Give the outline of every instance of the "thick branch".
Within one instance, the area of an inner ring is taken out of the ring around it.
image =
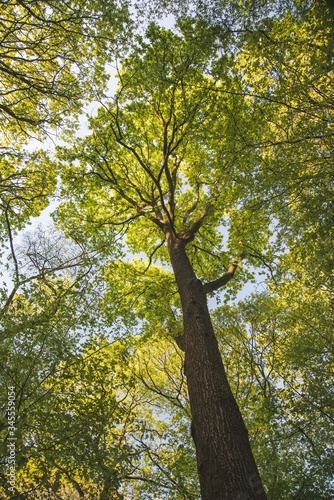
[[[245,254],[240,254],[237,259],[231,262],[229,266],[228,271],[219,278],[203,285],[203,289],[206,294],[211,293],[217,290],[227,284],[233,277],[235,273],[235,271],[238,266],[240,262],[245,256]]]
[[[198,232],[202,225],[204,220],[208,213],[208,209],[205,209],[204,211],[194,223],[190,229],[189,231],[185,231],[182,235],[181,233],[181,239],[183,239],[184,240],[186,244],[192,241],[193,241],[194,238],[197,232]]]

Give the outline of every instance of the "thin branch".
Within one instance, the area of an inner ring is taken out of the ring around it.
[[[46,280],[46,276],[53,273],[57,271],[62,271],[74,268],[81,264],[81,260],[75,260],[78,258],[82,258],[82,256],[80,255],[69,260],[63,264],[53,267],[44,267],[44,266],[40,269],[38,269],[39,272],[28,277],[20,280],[18,266],[16,269],[16,283],[13,288],[0,312],[0,317],[4,315],[8,309],[12,302],[18,290],[24,285],[35,280],[42,280],[51,289],[52,289]],[[90,272],[91,266],[89,266],[82,276],[83,277],[87,275]],[[75,280],[70,288],[72,288],[76,282]],[[17,266],[17,261],[15,256],[16,264]]]
[[[264,266],[269,270],[271,277],[276,286],[278,285],[276,278],[275,278],[273,269],[270,264],[266,261],[264,256],[259,252],[255,249],[246,244],[244,244],[244,247],[250,249],[250,250],[255,253],[248,253],[249,256],[257,259],[261,261]]]
[[[196,198],[193,204],[187,211],[184,217],[183,218],[182,222],[184,225],[187,221],[190,214],[193,213],[197,206],[200,198],[199,189],[199,183],[197,183],[196,190]]]
[[[173,220],[168,209],[167,208],[164,201],[164,195],[162,191],[161,184],[159,180],[153,173],[150,168],[146,165],[144,161],[138,153],[136,149],[132,146],[123,141],[122,137],[122,133],[119,120],[119,106],[117,101],[116,104],[116,115],[113,115],[113,120],[114,118],[116,124],[117,130],[116,130],[111,122],[110,127],[118,144],[126,149],[131,152],[131,153],[137,161],[140,166],[144,171],[150,178],[157,189],[159,194],[160,203],[163,210],[166,215],[173,232],[175,232],[174,227]],[[158,224],[160,228],[161,226],[157,220],[153,220]],[[121,195],[124,196],[124,191],[120,192]]]
[[[196,244],[193,244],[193,248],[198,251],[203,252],[220,261],[221,260],[221,256],[214,253],[206,249],[201,247]]]
[[[10,246],[15,268],[15,276],[16,286],[19,282],[19,268],[18,263],[15,252],[13,238],[10,222],[8,214],[9,204],[8,204],[5,210],[5,215],[6,223],[8,231]]]
[[[165,239],[163,239],[157,246],[150,255],[149,258],[149,262],[143,273],[144,275],[147,272],[150,267],[152,263],[152,258],[153,260],[154,255],[165,243]]]
[[[54,462],[54,464],[59,470],[65,474],[68,479],[75,487],[78,493],[80,498],[82,498],[86,495],[85,494],[80,485],[71,475],[69,471],[56,462]]]

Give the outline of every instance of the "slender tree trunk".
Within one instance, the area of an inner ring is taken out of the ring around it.
[[[168,232],[166,234],[170,257],[182,303],[185,341],[185,366],[192,417],[191,431],[195,443],[202,500],[260,500],[266,497],[251,449],[246,428],[234,397],[230,389],[214,332],[202,283],[197,278],[186,254],[185,243]]]

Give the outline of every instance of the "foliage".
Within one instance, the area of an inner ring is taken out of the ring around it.
[[[45,144],[42,149],[37,142],[29,142],[33,138],[39,141],[57,138],[61,127],[66,127],[69,135],[76,127],[78,114],[82,111],[83,106],[100,94],[105,87],[108,79],[105,69],[106,64],[112,59],[111,50],[119,40],[122,25],[126,20],[126,7],[121,5],[105,10],[104,2],[92,1],[83,3],[75,1],[54,1],[10,0],[1,2],[0,37],[1,60],[0,65],[0,127],[2,138],[0,153],[0,205],[1,209],[0,238],[11,240],[16,229],[22,229],[30,217],[36,216],[47,206],[56,186],[57,170],[50,166]]]
[[[11,137],[44,131],[48,125],[60,125],[71,113],[80,111],[80,101],[86,101],[103,88],[106,81],[104,66],[108,57],[107,44],[111,44],[112,39],[106,30],[107,20],[109,31],[113,15],[116,21],[113,25],[113,36],[117,37],[117,32],[125,18],[121,7],[115,5],[107,12],[104,6],[97,1],[81,2],[74,0],[70,2],[53,0],[38,2],[27,0],[21,1],[2,1],[1,29],[2,37],[0,41],[2,60],[0,67],[1,81],[1,129],[9,141]]]
[[[91,498],[129,498],[155,498],[158,490],[162,498],[196,498],[196,474],[189,434],[189,413],[182,364],[182,357],[168,339],[155,338],[151,336],[151,340],[133,339],[124,339],[111,344],[102,338],[92,338],[83,345],[80,355],[71,356],[59,366],[56,371],[42,382],[40,390],[45,393],[26,410],[26,420],[34,423],[23,427],[18,424],[22,434],[23,448],[20,452],[21,458],[17,488],[25,498],[43,498],[50,489],[59,498],[68,498],[76,492]],[[131,356],[133,349],[137,355]]]
[[[2,347],[0,363],[1,393],[1,430],[2,436],[1,463],[5,465],[9,440],[7,415],[8,401],[8,387],[15,387],[15,444],[18,469],[24,466],[32,449],[32,438],[28,436],[38,423],[34,420],[35,411],[41,412],[40,406],[44,405],[49,396],[48,382],[57,372],[60,363],[71,358],[76,350],[80,334],[98,322],[92,319],[91,303],[93,296],[92,264],[83,252],[56,234],[51,237],[37,231],[33,236],[27,234],[19,249],[13,253],[14,263],[14,281],[1,289],[1,326],[0,331]],[[1,477],[1,487],[7,489],[6,467],[3,467],[3,473]]]
[[[331,382],[333,366],[333,164],[333,26],[330,2],[265,1],[247,2],[193,2],[188,10],[185,2],[154,3],[164,12],[170,8],[179,21],[172,31],[152,24],[134,40],[129,51],[124,28],[134,25],[124,5],[94,2],[2,1],[0,46],[2,50],[0,100],[2,143],[0,162],[0,239],[5,281],[1,289],[1,431],[4,442],[2,460],[4,464],[8,436],[6,419],[7,387],[16,386],[17,434],[17,498],[75,498],[85,493],[89,498],[199,498],[182,353],[176,343],[182,334],[181,307],[158,219],[170,217],[179,237],[196,237],[188,245],[188,255],[199,279],[210,282],[225,272],[231,258],[244,254],[243,265],[213,315],[217,335],[232,389],[244,416],[269,499],[330,499],[333,495],[331,452],[333,412]],[[46,207],[62,175],[62,201],[55,218],[73,244],[59,236],[51,238],[38,232],[18,248],[15,234]],[[57,162],[36,146],[26,146],[31,136],[41,139],[62,127],[71,146],[59,148]],[[75,118],[94,97],[101,101],[97,114],[90,119],[91,134],[84,138],[75,137]],[[231,303],[240,287],[254,277],[255,270],[262,272],[266,293]],[[121,52],[117,91],[112,99],[105,99],[106,66]],[[8,480],[3,473],[0,480],[3,494]]]
[[[101,106],[96,117],[90,120],[92,134],[81,140],[76,140],[72,148],[59,150],[60,168],[63,173],[63,194],[69,201],[58,210],[58,219],[65,231],[72,232],[79,227],[81,235],[101,248],[105,242],[121,234],[127,237],[118,239],[122,246],[126,242],[128,251],[132,254],[144,253],[150,262],[169,263],[161,232],[155,223],[163,217],[171,221],[177,234],[186,235],[206,218],[189,253],[200,279],[212,279],[223,272],[232,254],[242,250],[237,240],[232,241],[228,253],[226,235],[219,230],[223,225],[233,225],[234,209],[243,193],[243,188],[237,185],[233,175],[239,166],[232,163],[236,152],[229,144],[236,128],[230,126],[235,115],[249,112],[240,97],[232,95],[236,79],[228,74],[230,59],[216,55],[222,48],[217,44],[217,53],[213,52],[209,40],[210,35],[214,44],[215,31],[205,30],[204,26],[186,22],[181,25],[182,36],[152,25],[147,32],[148,42],[140,38],[132,54],[124,60],[124,65],[119,74],[119,87],[114,100]],[[213,57],[219,57],[220,67],[225,67],[224,79],[207,76]],[[255,225],[268,222],[268,215],[258,210],[256,219],[242,229],[251,239]],[[267,244],[269,233],[264,229],[262,233],[262,248]],[[204,32],[208,37],[203,41]]]
[[[324,306],[324,294],[314,291],[310,296],[300,289],[296,292],[296,283],[291,287],[289,283],[279,296],[266,294],[252,297],[235,307],[224,307],[215,311],[215,316],[226,367],[234,390],[246,420],[255,454],[271,499],[292,498],[297,495],[303,498],[330,498],[333,491],[330,437],[333,432],[333,415],[331,378],[333,366],[332,351],[333,337],[332,318],[328,317],[328,307]],[[298,298],[298,294],[303,297],[302,301]],[[314,309],[318,311],[315,318]]]

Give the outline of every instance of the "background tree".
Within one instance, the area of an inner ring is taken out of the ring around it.
[[[51,137],[55,138],[66,124],[69,133],[75,128],[76,120],[84,105],[101,93],[107,82],[105,67],[110,60],[120,37],[121,28],[126,19],[126,8],[115,4],[107,9],[98,2],[82,2],[11,0],[1,2],[0,34],[0,108],[2,141],[0,151],[0,205],[3,216],[0,223],[0,230],[5,232],[6,241],[11,242],[15,229],[22,229],[29,218],[38,215],[49,203],[48,197],[55,191],[57,172],[46,165],[46,155],[36,144],[27,146],[31,138],[41,141]]]
[[[84,253],[65,242],[59,237],[47,237],[40,232],[35,235],[36,239],[27,236],[25,252],[22,248],[14,254],[15,279],[8,290],[3,286],[1,293],[1,326],[0,331],[2,346],[0,361],[1,395],[1,423],[0,428],[2,436],[1,456],[2,470],[0,483],[4,496],[8,493],[8,481],[6,464],[8,437],[9,439],[7,414],[8,400],[8,387],[15,387],[16,437],[15,445],[17,471],[24,466],[32,449],[34,439],[26,435],[39,424],[34,419],[36,409],[43,405],[49,396],[48,380],[57,372],[60,362],[69,359],[76,348],[79,336],[78,325],[84,330],[90,323],[89,313],[85,311],[91,297],[89,290],[93,286],[87,280],[91,266]]]
[[[11,0],[1,2],[2,7],[0,48],[2,53],[0,67],[1,80],[0,95],[1,99],[0,108],[2,115],[1,125],[3,133],[8,137],[11,133],[15,136],[30,133],[34,135],[48,130],[50,126],[58,126],[73,113],[78,113],[82,105],[97,96],[106,82],[105,64],[112,57],[116,39],[122,31],[122,23],[126,21],[126,8],[114,3],[107,8],[105,4],[97,1],[82,2],[50,1]]]
[[[4,439],[6,443],[7,430],[5,409],[7,398],[6,388],[15,384],[17,416],[21,434],[18,443],[21,454],[20,467],[25,456],[23,435],[30,408],[47,394],[40,386],[55,371],[59,362],[65,359],[75,344],[71,321],[76,318],[78,327],[81,319],[80,307],[74,311],[75,299],[81,298],[87,283],[84,279],[87,268],[87,255],[81,251],[61,258],[67,247],[54,239],[48,241],[37,231],[36,240],[30,239],[25,253],[18,251],[15,235],[48,205],[57,183],[57,171],[50,168],[47,155],[30,142],[31,138],[41,141],[51,136],[55,137],[66,123],[68,131],[75,128],[76,119],[82,107],[102,91],[106,83],[105,65],[108,61],[124,20],[125,8],[114,5],[107,10],[97,2],[86,2],[84,7],[80,2],[44,2],[10,0],[1,2],[0,31],[1,58],[0,63],[0,105],[2,142],[0,152],[0,239],[3,262],[1,274],[4,280],[1,290],[1,306],[3,350],[1,362],[3,425]],[[8,479],[2,476],[3,487]],[[4,464],[6,452],[1,457]]]
[[[157,493],[163,498],[198,498],[198,488],[193,448],[189,434],[189,413],[181,353],[174,347],[170,339],[147,332],[145,338],[129,336],[115,342],[108,341],[105,336],[93,336],[84,343],[80,352],[71,352],[40,384],[40,397],[31,404],[26,412],[26,421],[34,424],[22,427],[22,440],[25,444],[17,477],[17,489],[22,497],[38,498],[50,495],[55,498],[67,498],[74,496],[93,498],[156,498]],[[135,349],[135,358],[130,354]]]
[[[327,299],[315,289],[310,297],[302,284],[299,289],[295,282],[292,287],[290,283],[283,284],[280,295],[272,294],[254,295],[236,307],[224,306],[215,311],[214,320],[223,353],[228,376],[247,424],[253,449],[268,491],[268,497],[274,499],[302,497],[306,498],[329,499],[332,495],[333,486],[332,482],[331,447],[327,445],[333,430],[332,388],[329,379],[333,363],[331,349],[333,342]],[[315,318],[313,306],[320,312]]]

